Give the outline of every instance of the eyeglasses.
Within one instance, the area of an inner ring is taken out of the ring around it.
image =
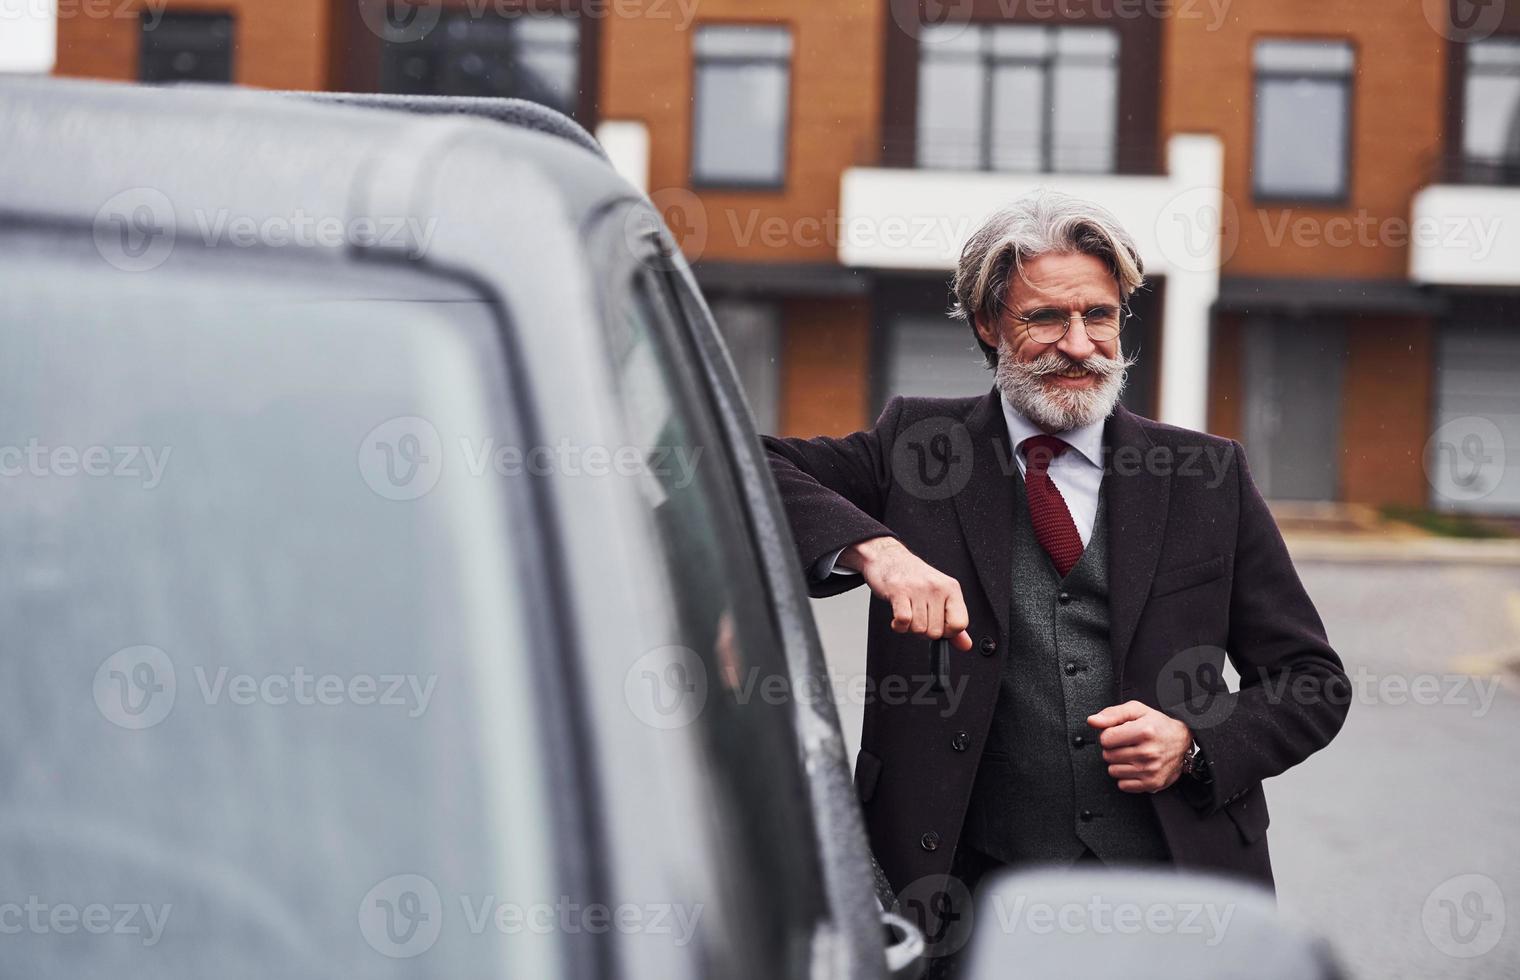
[[[1095,341],[1104,342],[1116,339],[1132,316],[1132,312],[1125,306],[1100,305],[1083,312],[1070,313],[1056,308],[1041,308],[1024,315],[1005,307],[1007,313],[1027,326],[1030,338],[1039,344],[1051,344],[1059,341],[1066,335],[1075,319],[1080,317],[1089,338]]]

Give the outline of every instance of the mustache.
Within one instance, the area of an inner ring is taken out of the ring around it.
[[[1096,353],[1081,361],[1073,360],[1060,352],[1052,350],[1044,353],[1032,361],[1017,365],[1020,371],[1030,377],[1044,377],[1076,368],[1083,368],[1101,379],[1106,379],[1119,375],[1134,364],[1133,358],[1123,356],[1112,358]]]

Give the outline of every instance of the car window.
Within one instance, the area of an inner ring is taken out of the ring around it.
[[[807,974],[812,932],[825,913],[806,785],[793,729],[792,692],[772,611],[768,607],[725,445],[711,418],[664,281],[655,269],[638,268],[629,275],[608,317],[608,350],[629,435],[649,464],[641,486],[659,552],[654,558],[668,583],[676,626],[666,642],[691,650],[707,692],[703,708],[692,721],[706,754],[705,772],[724,823],[724,877],[751,884],[753,907],[740,919],[772,963],[757,965],[756,975],[799,976]],[[651,676],[647,681],[658,686],[668,679]]]
[[[258,281],[179,262],[139,275],[99,263],[9,259],[0,280],[0,609],[7,654],[0,669],[0,874],[6,974],[30,977],[436,977],[545,974],[531,935],[496,929],[495,906],[514,894],[557,895],[528,651],[546,649],[542,622],[526,633],[522,568],[536,564],[523,523],[511,520],[520,484],[473,476],[463,456],[472,442],[512,438],[493,312],[469,294],[418,302],[404,274],[322,285],[294,267]]]

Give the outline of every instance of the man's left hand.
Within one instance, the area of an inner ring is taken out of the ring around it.
[[[1138,701],[1129,702],[1108,708],[1086,719],[1091,727],[1101,730],[1100,741],[1110,776],[1118,780],[1118,789],[1130,793],[1154,793],[1166,789],[1179,778],[1183,760],[1192,745],[1192,734],[1186,724]]]

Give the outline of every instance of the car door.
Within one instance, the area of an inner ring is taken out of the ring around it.
[[[811,841],[789,843],[779,860],[806,862],[812,867],[792,869],[822,891],[825,903],[814,956],[827,961],[827,976],[880,976],[884,969],[881,926],[868,849],[850,778],[836,707],[784,515],[731,364],[705,304],[668,234],[643,202],[609,212],[593,232],[590,252],[614,269],[613,282],[633,284],[631,292],[614,293],[613,304],[646,304],[654,317],[658,355],[681,392],[681,410],[705,453],[696,471],[703,505],[722,527],[721,556],[709,570],[690,562],[692,583],[707,591],[744,597],[748,615],[738,622],[742,647],[764,657],[748,663],[749,676],[741,679],[768,709],[780,708],[793,735],[795,756],[783,783],[800,782]],[[794,902],[783,890],[792,876],[783,874],[776,902]],[[764,780],[782,779],[772,771]]]

